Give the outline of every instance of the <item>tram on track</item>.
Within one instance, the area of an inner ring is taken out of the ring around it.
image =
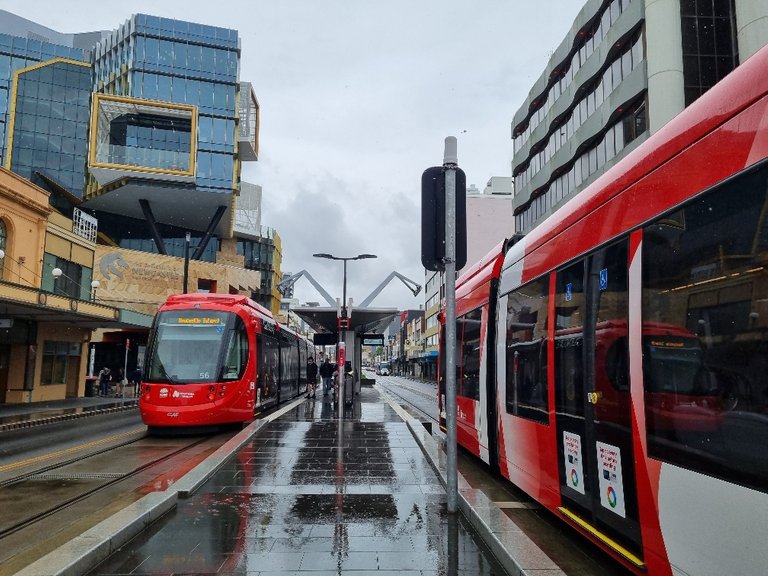
[[[257,413],[305,393],[307,386],[306,365],[308,356],[316,357],[313,343],[274,320],[270,311],[245,296],[222,294],[197,293],[170,296],[158,310],[150,333],[139,397],[139,408],[143,422],[152,429],[210,426],[251,422]]]
[[[768,563],[768,139],[768,47],[757,53],[524,237],[502,243],[457,279],[456,297],[457,439],[462,445],[636,574],[675,575],[764,574]],[[445,429],[445,335],[441,336],[438,397],[441,425]]]

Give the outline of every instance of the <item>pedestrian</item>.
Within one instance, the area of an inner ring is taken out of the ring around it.
[[[122,397],[123,393],[124,387],[127,383],[122,368],[118,368],[117,375],[115,379],[116,384],[115,387],[115,397]]]
[[[131,375],[130,382],[133,388],[133,398],[137,397],[138,392],[142,377],[142,369],[140,365],[137,365]]]
[[[307,363],[307,370],[306,368],[308,386],[307,389],[307,398],[315,398],[316,384],[317,377],[318,373],[318,368],[313,358],[309,356]]]
[[[319,372],[322,379],[323,385],[323,395],[327,396],[329,391],[332,389],[333,383],[332,384],[333,375],[336,369],[334,364],[331,364],[327,356],[320,368]]]
[[[99,395],[103,397],[108,396],[109,392],[109,385],[111,378],[110,369],[107,367],[103,367],[98,376],[99,378]]]

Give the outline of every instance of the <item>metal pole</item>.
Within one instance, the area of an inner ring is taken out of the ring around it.
[[[120,395],[123,399],[125,395],[124,393],[125,391],[124,382],[127,382],[127,368],[128,354],[130,347],[130,339],[126,339],[125,346],[124,367],[122,380],[118,383],[120,387],[121,393]]]
[[[341,260],[343,260],[343,287],[342,310],[342,318],[346,319],[347,315],[347,306],[346,293],[347,271],[347,259],[345,258]]]
[[[445,142],[444,162],[445,178],[445,272],[446,294],[446,407],[447,433],[447,509],[449,513],[457,513],[458,509],[457,447],[456,394],[456,309],[455,290],[456,194],[457,144],[455,137],[446,137]]]
[[[343,286],[342,307],[341,312],[342,320],[339,332],[340,341],[343,342],[346,349],[346,333],[347,311],[346,291],[347,277],[347,259],[342,257],[343,267]],[[337,399],[337,405],[339,413],[339,420],[343,419],[343,406],[345,399],[345,375],[346,353],[345,348],[345,354],[340,365],[338,367],[338,373],[339,383],[338,387],[339,395]]]
[[[183,293],[187,295],[188,291],[189,262],[190,235],[190,232],[186,232],[185,241],[185,255],[184,259],[183,280]]]

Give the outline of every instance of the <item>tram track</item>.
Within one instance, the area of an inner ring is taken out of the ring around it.
[[[120,434],[112,434],[57,451],[53,449],[24,461],[24,465],[34,467],[5,480],[0,489],[0,576],[9,576],[139,499],[147,493],[166,489],[228,440],[232,434],[197,435],[190,437],[155,437],[147,435],[145,428],[140,431],[131,428]],[[54,463],[47,461],[71,450],[70,456]],[[4,468],[13,468],[14,463],[7,463]],[[126,434],[130,432],[137,436],[131,439]],[[109,446],[103,446],[104,441],[114,442]]]
[[[27,466],[62,455],[87,450],[89,446],[93,446],[118,441],[118,444],[112,444],[100,450],[89,452],[87,458],[109,452],[121,447],[137,442],[146,436],[146,427],[141,427],[135,431],[131,431],[111,436],[94,441],[86,445],[80,445],[53,453],[49,453],[31,458],[0,466],[0,473],[6,472]],[[0,489],[28,479],[82,460],[84,456],[78,455],[65,460],[54,463],[18,476],[0,480]],[[121,441],[120,438],[133,435],[141,433],[140,437]]]
[[[436,392],[432,390],[432,394],[423,389],[425,385],[412,385],[402,378],[398,378],[397,382],[377,380],[377,384],[389,394],[401,401],[411,410],[421,416],[420,420],[425,420],[431,424],[434,432],[439,430],[438,421],[434,415],[436,408]],[[427,403],[425,408],[424,403],[416,403],[412,395],[429,402],[431,406]],[[411,394],[410,397],[405,391]]]
[[[141,441],[143,437],[122,443],[88,455],[86,458],[80,458],[45,467],[46,468],[4,482],[0,489],[19,484],[23,482],[58,481],[65,482],[70,481],[74,484],[81,480],[92,481],[103,481],[97,485],[84,491],[65,498],[46,509],[15,520],[8,526],[0,525],[0,542],[8,536],[30,526],[43,519],[62,511],[76,503],[84,501],[99,492],[107,489],[136,476],[142,472],[159,465],[205,442],[208,438],[200,438],[175,450],[143,463],[127,472],[113,473],[96,472],[52,473],[56,470],[63,470],[75,462],[80,462],[116,451]],[[8,521],[6,516],[2,522]]]

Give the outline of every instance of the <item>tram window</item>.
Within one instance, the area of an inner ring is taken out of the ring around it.
[[[280,383],[295,383],[298,379],[298,349],[293,335],[281,333],[280,342]]]
[[[768,385],[765,378],[768,363],[768,170],[765,166],[740,176],[700,196],[676,212],[659,218],[643,229],[643,368],[648,445],[651,456],[765,491],[768,484]]]
[[[580,261],[558,272],[557,277],[555,301],[555,395],[557,412],[579,417],[584,416],[584,377],[583,354],[584,292],[584,262]]]
[[[508,297],[506,327],[506,408],[508,413],[546,424],[549,420],[548,388],[547,383],[547,348],[548,282],[547,278],[540,278],[510,293]]]
[[[259,359],[257,368],[259,373],[259,386],[262,398],[269,398],[277,395],[277,387],[279,379],[279,343],[277,339],[270,335],[266,334],[261,334],[258,345],[259,353]]]
[[[235,328],[231,332],[228,348],[225,357],[225,362],[222,368],[222,375],[221,380],[235,380],[242,377],[247,364],[249,354],[248,335],[243,322],[238,316]]]
[[[457,341],[457,352],[456,356],[457,368],[457,389],[459,394],[468,398],[479,400],[480,346],[480,330],[482,310],[477,309],[457,319],[456,333]]]

